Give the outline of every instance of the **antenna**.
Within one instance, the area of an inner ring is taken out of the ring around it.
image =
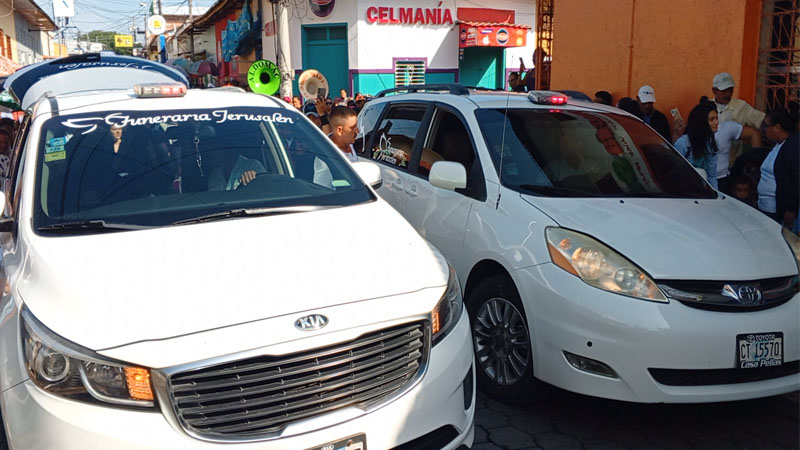
[[[504,142],[505,140],[506,126],[508,119],[508,109],[510,97],[510,92],[506,92],[506,106],[504,110],[504,118],[502,134],[501,138],[500,157],[498,180],[499,187],[498,188],[498,194],[496,202],[496,209],[499,209],[499,205],[501,196],[502,189],[503,158],[505,151],[505,146]]]

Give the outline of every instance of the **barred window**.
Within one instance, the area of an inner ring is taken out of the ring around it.
[[[395,73],[395,87],[414,85],[420,85],[425,84],[426,61],[422,60],[402,60],[400,61],[395,61],[395,65],[394,69]]]

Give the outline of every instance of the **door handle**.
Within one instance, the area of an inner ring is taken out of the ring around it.
[[[417,189],[416,185],[411,185],[405,190],[407,194],[411,196],[412,197],[417,197],[418,195]]]
[[[401,180],[397,179],[392,184],[392,185],[396,190],[401,191],[403,190],[403,184]]]

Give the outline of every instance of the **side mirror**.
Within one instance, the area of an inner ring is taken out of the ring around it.
[[[708,180],[707,172],[703,168],[695,167],[696,172],[702,176],[704,180]]]
[[[368,185],[375,189],[381,188],[382,183],[381,167],[374,163],[366,161],[353,162],[352,165],[359,177]]]
[[[466,188],[467,180],[466,170],[462,164],[456,162],[446,161],[437,161],[432,166],[428,176],[429,181],[432,185],[442,189],[454,191],[456,189],[462,189]]]

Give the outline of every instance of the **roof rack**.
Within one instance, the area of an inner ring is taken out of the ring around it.
[[[482,91],[504,92],[507,92],[512,93],[512,91],[507,91],[503,88],[493,88],[477,86],[465,86],[465,88],[469,90]]]
[[[379,92],[374,98],[381,98],[390,93],[404,92],[409,93],[415,93],[423,91],[431,92],[442,91],[447,91],[452,94],[457,95],[469,95],[468,89],[463,85],[456,83],[444,83],[440,84],[429,84],[405,86],[388,89]]]

